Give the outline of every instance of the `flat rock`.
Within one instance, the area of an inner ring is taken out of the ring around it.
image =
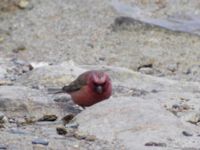
[[[54,102],[52,98],[48,98],[48,96],[44,94],[46,93],[38,90],[22,86],[0,86],[0,110],[10,117],[23,116],[35,116],[36,118],[40,118],[44,115],[52,114],[60,116],[64,115],[68,109],[64,109],[65,104],[61,107],[55,102]]]
[[[172,149],[176,147],[183,148],[187,146],[192,146],[196,147],[200,144],[198,138],[192,138],[188,141],[188,137],[182,136],[182,131],[186,130],[192,132],[196,134],[199,132],[199,129],[191,124],[183,123],[175,116],[171,113],[165,110],[159,100],[159,97],[149,98],[144,99],[133,97],[119,97],[105,101],[85,110],[76,117],[76,121],[78,122],[79,126],[79,131],[94,135],[98,138],[110,141],[118,141],[128,149],[146,149],[145,144],[149,142],[161,143],[165,143],[167,148]]]
[[[64,62],[60,64],[54,65],[44,65],[40,67],[37,67],[33,70],[32,71],[25,74],[19,78],[17,82],[24,85],[33,86],[31,87],[39,86],[41,86],[39,85],[48,87],[57,86],[61,86],[65,85],[69,83],[74,79],[81,73],[86,70],[81,68],[76,65],[71,61],[67,62]]]

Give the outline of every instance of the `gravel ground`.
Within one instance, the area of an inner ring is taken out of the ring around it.
[[[199,98],[196,91],[190,89],[195,89],[195,84],[199,85],[200,79],[200,52],[199,21],[200,4],[198,0],[187,1],[176,0],[178,1],[166,0],[162,1],[158,0],[151,2],[144,0],[94,0],[17,0],[0,0],[0,85],[2,88],[0,90],[0,112],[4,113],[8,120],[8,124],[1,130],[0,145],[0,149],[20,149],[24,147],[31,149],[46,149],[44,145],[34,148],[32,141],[37,137],[42,137],[42,141],[47,138],[50,143],[48,149],[55,149],[59,145],[59,149],[88,149],[125,149],[120,141],[110,142],[97,138],[93,142],[77,138],[73,136],[69,137],[65,137],[58,135],[55,131],[56,126],[52,124],[46,128],[48,129],[47,133],[53,133],[46,135],[44,130],[40,135],[39,131],[43,130],[42,126],[33,124],[18,127],[24,132],[18,131],[14,135],[10,130],[17,127],[16,121],[12,122],[12,118],[19,119],[24,112],[30,109],[30,107],[23,107],[30,104],[34,107],[30,111],[36,114],[38,105],[35,101],[44,97],[45,102],[49,100],[49,95],[42,94],[45,87],[52,85],[60,85],[68,83],[84,69],[97,68],[104,66],[114,68],[121,67],[130,72],[135,71],[134,75],[127,75],[125,70],[115,81],[115,88],[114,97],[125,96],[129,96],[131,89],[139,97],[152,92],[147,90],[149,88],[154,91],[164,87],[165,94],[156,95],[152,99],[166,97],[170,98],[168,91],[171,87],[170,84],[174,82],[184,83],[190,85],[185,87],[189,90],[188,98],[192,100],[191,105],[199,105],[195,100]],[[147,83],[156,77],[149,85],[143,84],[141,79],[144,78]],[[49,102],[41,113],[48,112],[47,107],[52,104]],[[119,88],[124,86],[122,79],[128,84],[125,89]],[[19,116],[12,116],[13,109]],[[18,111],[16,106],[20,106],[23,111]],[[22,140],[26,141],[24,146],[20,145]],[[31,135],[23,133],[30,130]],[[191,98],[192,92],[197,97]],[[172,97],[178,93],[174,88],[174,94]],[[59,111],[56,107],[51,110]],[[26,92],[31,93],[28,98]],[[41,94],[37,99],[37,92]],[[71,73],[70,68],[76,71]],[[175,84],[178,88],[183,87]],[[1,127],[1,116],[0,118],[0,129]],[[68,108],[65,113],[69,113]],[[184,88],[183,93],[187,91]],[[134,85],[138,83],[138,87]],[[8,107],[12,104],[13,107]],[[64,141],[71,141],[66,143]]]

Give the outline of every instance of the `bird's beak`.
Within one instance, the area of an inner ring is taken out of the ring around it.
[[[100,94],[103,92],[103,87],[101,85],[97,85],[96,87],[96,91],[99,95]]]

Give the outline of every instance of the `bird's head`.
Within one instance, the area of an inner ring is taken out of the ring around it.
[[[106,91],[111,87],[111,83],[109,75],[107,73],[99,71],[96,71],[92,73],[89,80],[91,82],[89,83],[95,93],[96,92],[98,94],[102,94]]]

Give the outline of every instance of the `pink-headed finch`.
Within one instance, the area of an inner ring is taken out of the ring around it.
[[[78,79],[76,79],[68,85],[63,87],[61,91],[55,93],[67,93],[71,95],[73,101],[80,106],[85,107],[90,106],[99,102],[107,99],[111,96],[112,92],[112,85],[111,80],[109,76],[106,72],[94,70],[92,70],[83,73],[76,78]]]

